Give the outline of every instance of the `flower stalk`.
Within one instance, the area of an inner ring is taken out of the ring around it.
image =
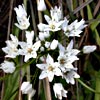
[[[100,92],[100,78],[98,77],[96,77],[96,87],[95,88],[96,92]],[[99,93],[95,93],[95,99],[93,100],[100,100],[100,94]]]
[[[48,78],[44,78],[46,79],[43,79],[43,84],[45,91],[46,100],[53,100],[51,98],[51,94],[49,81]],[[38,12],[39,23],[43,22],[42,21],[42,13],[43,12],[39,11]],[[38,0],[37,0],[37,4],[38,4]],[[45,62],[44,61],[44,63],[45,63]]]
[[[43,85],[45,90],[46,100],[53,100],[51,98],[51,94],[49,81],[48,78],[44,78],[46,79],[43,79]]]

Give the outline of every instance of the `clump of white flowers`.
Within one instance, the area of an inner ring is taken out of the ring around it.
[[[24,30],[25,30],[25,39],[27,40],[19,41],[17,38],[17,37],[11,34],[10,35],[11,40],[7,40],[6,42],[7,46],[1,49],[6,53],[5,57],[13,59],[14,57],[14,59],[18,56],[24,56],[24,63],[30,61],[30,57],[32,59],[36,59],[36,63],[34,60],[34,62],[36,65],[41,71],[39,78],[41,80],[47,78],[48,78],[49,82],[52,82],[56,75],[56,78],[59,77],[66,80],[66,84],[70,84],[74,85],[75,83],[75,78],[80,78],[80,76],[77,72],[78,69],[77,66],[74,66],[73,63],[78,60],[79,60],[78,54],[81,53],[79,52],[81,51],[74,47],[74,43],[73,39],[69,39],[69,43],[65,43],[68,45],[64,46],[63,45],[61,39],[63,38],[59,37],[59,38],[57,37],[62,35],[60,34],[62,34],[68,37],[65,38],[74,37],[80,37],[80,33],[82,33],[82,31],[87,25],[85,24],[85,20],[83,19],[80,21],[77,20],[77,19],[73,22],[69,24],[69,20],[65,17],[64,19],[62,15],[62,11],[61,7],[59,7],[55,6],[53,9],[53,6],[50,10],[50,16],[44,14],[44,19],[46,20],[47,24],[46,24],[42,22],[37,25],[39,32],[38,36],[36,38],[34,31],[29,31],[27,30],[30,25],[29,18],[29,16],[27,19],[27,13],[23,4],[16,7],[14,9],[16,13],[18,23],[15,23],[15,24],[19,29]],[[67,97],[67,92],[64,88],[62,84],[63,83],[54,83],[53,88],[56,99],[57,98],[60,100],[62,100],[62,97]],[[32,88],[32,84],[29,83],[31,82],[23,82],[21,86],[22,95],[23,94],[27,94],[31,97],[30,98],[35,94],[35,90]],[[0,65],[0,69],[1,69],[6,73],[13,73],[15,70],[15,65],[13,62],[5,61]],[[37,3],[37,7],[39,11],[43,11],[46,10],[45,0],[38,0]],[[97,49],[95,45],[91,46],[84,46],[82,50],[83,53],[90,53]]]
[[[78,20],[76,20],[69,25],[68,23],[70,22],[68,21],[65,17],[64,22],[62,26],[62,30],[63,30],[65,35],[68,37],[72,37],[77,36],[75,37],[80,37],[80,33],[82,33],[82,29],[83,29],[88,25],[85,25],[85,20],[83,18],[79,23]]]

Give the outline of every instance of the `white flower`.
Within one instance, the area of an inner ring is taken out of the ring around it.
[[[73,49],[73,42],[71,39],[71,41],[65,49],[64,45],[63,47],[62,44],[59,43],[58,48],[59,46],[59,55],[57,59],[59,64],[60,64],[59,68],[63,71],[61,72],[65,72],[70,70],[74,68],[75,67],[71,64],[75,61],[80,59],[77,57],[77,55],[80,51],[76,49]]]
[[[77,68],[75,68],[71,70],[70,71],[63,74],[63,78],[65,79],[67,83],[75,84],[75,82],[74,78],[79,78],[81,77],[77,74],[76,70],[77,72]]]
[[[67,97],[66,93],[68,92],[63,88],[63,87],[61,83],[55,83],[53,86],[54,94],[55,92],[55,97],[59,99],[60,100],[62,100],[62,97]]]
[[[32,83],[31,85],[30,82],[23,82],[21,86],[22,95],[23,94],[27,94],[31,97],[34,96],[34,95],[36,91],[36,89],[35,91],[32,87]]]
[[[85,21],[82,19],[79,23],[78,20],[76,20],[69,25],[68,24],[69,21],[65,18],[65,20],[62,26],[62,30],[63,29],[65,35],[69,37],[74,37],[75,36],[80,37],[80,33],[82,33],[82,29],[86,27],[88,25],[85,25]]]
[[[44,0],[38,0],[37,4],[38,3],[37,7],[38,5],[38,11],[45,11],[46,9],[46,5]]]
[[[76,60],[80,60],[79,59],[77,56],[77,55],[80,51],[76,49],[73,49],[73,41],[72,39],[66,48],[64,47],[60,44],[58,45],[59,49],[59,53],[62,57],[64,54],[67,58],[67,62],[72,63]]]
[[[64,21],[61,21],[57,22],[51,19],[49,16],[45,15],[44,14],[45,20],[46,20],[48,24],[46,24],[40,23],[38,26],[38,27],[40,31],[50,31],[55,32],[61,30],[61,25],[62,25]]]
[[[18,23],[15,23],[16,26],[22,30],[24,30],[28,28],[30,24],[29,21],[29,16],[27,19],[27,13],[26,13],[24,5],[22,4],[23,5],[19,5],[18,8],[16,6],[14,9],[16,13],[17,17],[17,19]]]
[[[19,42],[19,44],[21,48],[20,50],[19,48],[19,53],[20,55],[24,55],[25,56],[24,61],[26,62],[31,58],[36,58],[37,56],[37,52],[36,52],[39,48],[41,46],[41,42],[39,41],[38,41],[33,44],[33,41],[32,43],[34,36],[34,31],[28,32],[30,31],[26,31],[26,38],[27,42]]]
[[[11,40],[7,40],[6,42],[7,46],[1,49],[7,54],[5,57],[13,58],[17,58],[16,57],[18,54],[19,56],[17,47],[18,45],[18,41],[17,37],[12,35],[13,34],[10,34]]]
[[[83,49],[83,53],[87,54],[95,51],[97,47],[94,45],[90,46],[92,45],[86,45],[88,46],[84,46]]]
[[[62,14],[61,7],[54,6],[56,7],[52,8],[51,8],[50,12],[52,19],[53,20],[59,22],[62,18]]]
[[[15,70],[15,64],[12,62],[6,61],[6,60],[0,65],[0,69],[1,69],[6,73],[13,73]]]
[[[20,45],[22,49],[19,49],[19,53],[20,55],[24,55],[25,56],[24,61],[26,62],[31,58],[36,58],[37,56],[37,52],[36,52],[39,48],[41,46],[41,42],[39,41],[38,41],[33,44],[29,44],[26,42],[19,42],[19,46]]]
[[[68,57],[65,57],[67,56],[63,53],[61,53],[58,57],[58,59],[57,59],[60,65],[59,68],[63,71],[61,72],[65,72],[70,69],[73,69],[74,67],[70,61],[69,61]]]
[[[51,83],[52,79],[53,81],[54,75],[59,76],[63,75],[62,74],[60,69],[58,68],[59,64],[56,62],[54,62],[53,58],[48,54],[47,56],[46,63],[42,64],[36,64],[36,66],[42,70],[41,75],[40,73],[39,79],[43,79],[47,77],[48,77],[48,78]]]

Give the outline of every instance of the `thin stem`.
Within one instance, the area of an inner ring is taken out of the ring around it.
[[[33,1],[29,0],[30,6],[31,11],[32,21],[33,26],[35,35],[37,36],[37,28],[35,18],[34,12],[32,4],[32,2]]]
[[[3,80],[2,87],[1,96],[1,100],[3,100],[4,90],[4,82]],[[5,77],[5,74],[4,75]]]
[[[79,79],[76,79],[79,83],[92,92],[99,94],[100,94],[100,92],[97,91],[93,89],[87,85]],[[99,100],[100,100],[100,99],[99,98]]]
[[[48,0],[45,0],[46,3],[51,10],[51,8],[52,6]]]
[[[9,18],[8,26],[7,35],[7,40],[9,40],[9,37],[11,25],[11,20],[12,14],[13,4],[14,0],[11,0],[10,5]],[[4,90],[4,82],[3,80],[2,85],[1,96],[1,100],[3,100]],[[5,77],[5,73],[3,73],[4,78]]]
[[[97,92],[100,92],[100,79],[97,75],[96,82],[96,88],[95,88]],[[100,100],[100,94],[95,93],[95,100]]]
[[[7,37],[7,41],[9,38],[11,26],[11,20],[12,16],[13,4],[14,0],[11,0],[10,5],[9,18],[8,26]]]
[[[49,78],[45,78],[43,81],[44,86],[43,84],[45,90],[46,100],[52,100],[51,97],[50,85],[48,79]],[[38,11],[39,24],[40,23],[43,21],[42,18],[42,12]],[[37,7],[38,5],[38,0],[37,1]],[[44,62],[45,64],[45,61]]]
[[[45,91],[46,96],[46,100],[53,100],[51,98],[51,94],[49,81],[48,78],[45,78],[43,81],[43,83]]]
[[[77,100],[79,100],[79,92],[78,81],[76,81],[77,93]]]
[[[22,79],[22,73],[23,75],[22,71],[22,67],[21,67],[23,64],[23,57],[21,57],[21,60],[20,65],[21,63],[20,68],[20,75],[19,88],[19,100],[22,100],[21,90],[20,87],[21,89]],[[24,39],[24,35],[25,31],[22,31],[22,42]]]
[[[85,7],[94,0],[88,0],[88,1],[83,3],[73,11],[73,14],[75,14]],[[66,17],[69,18],[71,16],[67,15]]]

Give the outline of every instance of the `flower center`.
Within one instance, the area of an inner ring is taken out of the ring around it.
[[[51,66],[49,66],[48,69],[49,71],[53,71],[55,69]]]
[[[65,59],[61,58],[63,59],[60,59],[60,64],[65,64]]]
[[[17,49],[15,48],[11,49],[14,51],[12,52],[17,52]]]
[[[28,48],[28,53],[31,53],[33,50],[30,48]]]
[[[53,24],[51,24],[50,27],[51,29],[55,29],[55,25]]]
[[[63,72],[64,76],[66,76],[68,75],[68,71],[67,70],[64,74]]]
[[[66,33],[69,33],[71,31],[68,29],[67,28]]]

